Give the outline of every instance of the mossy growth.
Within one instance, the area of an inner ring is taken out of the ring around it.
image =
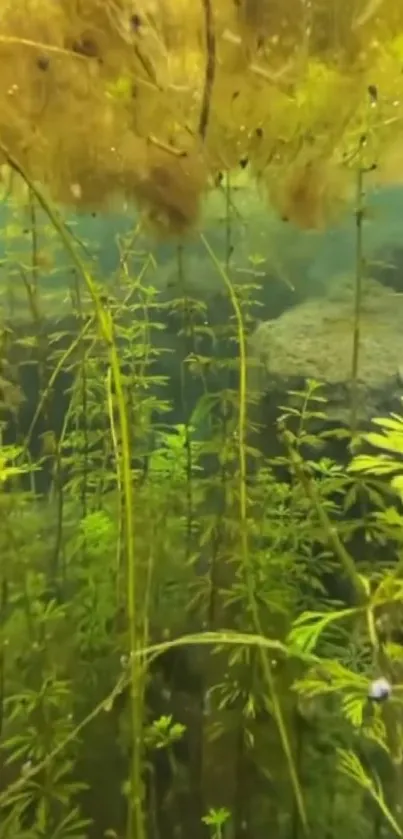
[[[100,207],[122,200],[137,202],[160,235],[182,234],[197,223],[201,197],[219,181],[220,173],[248,165],[251,179],[257,180],[281,215],[305,227],[317,227],[331,218],[350,193],[350,168],[355,165],[358,145],[365,137],[365,157],[381,180],[399,179],[403,163],[398,136],[403,112],[403,7],[394,0],[339,0],[338,4],[322,0],[276,0],[221,0],[190,3],[180,0],[144,0],[139,4],[124,0],[78,0],[6,2],[0,11],[0,139],[6,164],[11,153],[34,178],[48,187],[54,199],[77,208]]]

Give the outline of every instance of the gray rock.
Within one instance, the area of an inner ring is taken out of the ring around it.
[[[351,410],[351,391],[354,321],[354,291],[351,282],[334,283],[327,296],[309,300],[288,311],[275,320],[261,323],[250,340],[251,382],[261,394],[277,391],[283,393],[309,378],[323,383],[328,401],[326,412],[329,419],[348,424]],[[399,410],[403,389],[403,297],[373,280],[365,279],[361,305],[358,380],[359,403],[358,418],[361,424],[388,410]]]

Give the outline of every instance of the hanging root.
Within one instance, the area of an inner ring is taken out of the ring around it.
[[[210,106],[215,74],[216,60],[216,42],[213,23],[213,18],[211,0],[202,0],[203,4],[205,23],[205,34],[207,55],[204,88],[202,106],[199,123],[199,134],[203,142],[206,136],[209,120]]]

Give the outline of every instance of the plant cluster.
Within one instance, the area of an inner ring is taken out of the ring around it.
[[[0,460],[0,839],[82,839],[102,835],[111,839],[154,839],[206,835],[221,839],[229,828],[237,836],[335,835],[341,828],[358,837],[368,831],[401,835],[401,577],[402,545],[401,484],[402,420],[398,415],[377,421],[381,431],[360,435],[352,397],[351,430],[314,431],[326,418],[326,399],[318,381],[292,393],[277,422],[278,457],[268,462],[254,443],[259,395],[248,386],[247,338],[257,286],[236,283],[231,263],[231,219],[227,219],[225,256],[221,260],[203,235],[202,241],[230,302],[234,316],[213,333],[205,304],[189,293],[184,246],[177,249],[178,295],[173,304],[162,304],[152,280],[155,257],[137,250],[137,232],[119,242],[120,260],[107,293],[99,285],[86,249],[26,172],[28,224],[17,207],[2,270],[10,281],[3,317],[2,394],[3,435]],[[44,314],[42,253],[52,262],[62,244],[68,261],[73,329],[49,330]],[[169,378],[159,371],[170,310],[180,322],[174,366],[178,373],[182,422],[173,426],[168,421],[173,396]],[[32,328],[17,331],[9,314],[17,275],[26,296]],[[335,463],[326,448],[334,436],[352,438],[350,464]],[[36,372],[36,399],[27,415],[21,393],[26,365]],[[62,392],[67,407],[56,424],[54,411]],[[28,232],[30,246],[21,246],[17,220]],[[228,355],[208,351],[208,341],[227,347]],[[195,379],[203,394],[193,406],[191,396]],[[356,380],[360,366],[355,353],[352,375]],[[384,562],[374,564],[380,548]],[[354,317],[359,322],[359,294]]]

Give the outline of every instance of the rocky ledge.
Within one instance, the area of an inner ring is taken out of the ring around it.
[[[348,425],[351,417],[351,389],[354,324],[354,289],[351,282],[341,281],[333,284],[327,296],[309,300],[289,310],[277,319],[260,323],[250,340],[251,381],[264,397],[266,408],[275,409],[275,405],[284,404],[289,390],[294,390],[309,378],[324,384],[324,393],[328,400],[326,412],[330,422]],[[383,415],[390,411],[402,412],[403,382],[403,296],[373,280],[365,279],[360,310],[360,342],[358,376],[358,421],[364,427],[373,417]]]

